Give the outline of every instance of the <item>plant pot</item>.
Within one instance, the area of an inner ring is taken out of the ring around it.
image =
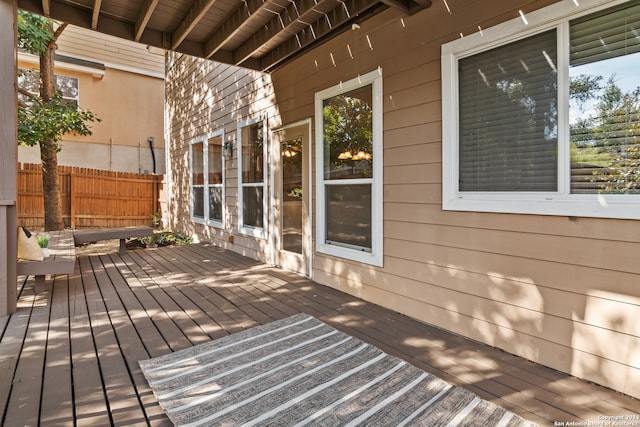
[[[43,253],[43,255],[45,258],[50,256],[50,253],[48,248],[41,248]]]

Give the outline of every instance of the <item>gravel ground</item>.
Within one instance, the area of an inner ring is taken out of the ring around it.
[[[117,253],[119,249],[119,242],[118,238],[113,240],[105,240],[76,247],[76,255],[101,255],[108,254],[116,252]]]

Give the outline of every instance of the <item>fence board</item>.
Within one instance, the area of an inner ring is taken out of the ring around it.
[[[156,175],[127,173],[66,166],[59,166],[58,170],[62,211],[65,226],[72,228],[115,227],[141,225],[152,225],[152,215],[158,211],[159,184],[163,177]],[[18,198],[17,202],[18,224],[33,229],[40,229],[44,227],[44,209],[41,164],[18,164]]]

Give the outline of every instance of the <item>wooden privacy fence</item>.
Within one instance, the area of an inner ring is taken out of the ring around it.
[[[105,227],[115,227],[139,225],[152,225],[152,218],[159,210],[159,188],[163,177],[156,175],[126,173],[65,166],[59,166],[58,170],[63,218],[66,227],[74,228]],[[18,224],[28,228],[39,229],[44,228],[44,209],[41,164],[18,164],[18,198],[17,202]]]

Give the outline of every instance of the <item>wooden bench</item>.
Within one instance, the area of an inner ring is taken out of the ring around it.
[[[17,265],[17,275],[34,275],[36,282],[36,289],[40,288],[45,282],[45,276],[48,274],[72,274],[74,271],[76,258],[73,231],[51,231],[46,233],[50,236],[48,247],[51,254],[42,261],[18,260]]]
[[[96,229],[89,229],[75,230],[73,233],[75,244],[83,244],[95,242],[102,240],[120,239],[119,254],[122,255],[126,252],[126,239],[145,237],[153,235],[153,228],[148,226],[131,226],[129,227],[108,228]]]

